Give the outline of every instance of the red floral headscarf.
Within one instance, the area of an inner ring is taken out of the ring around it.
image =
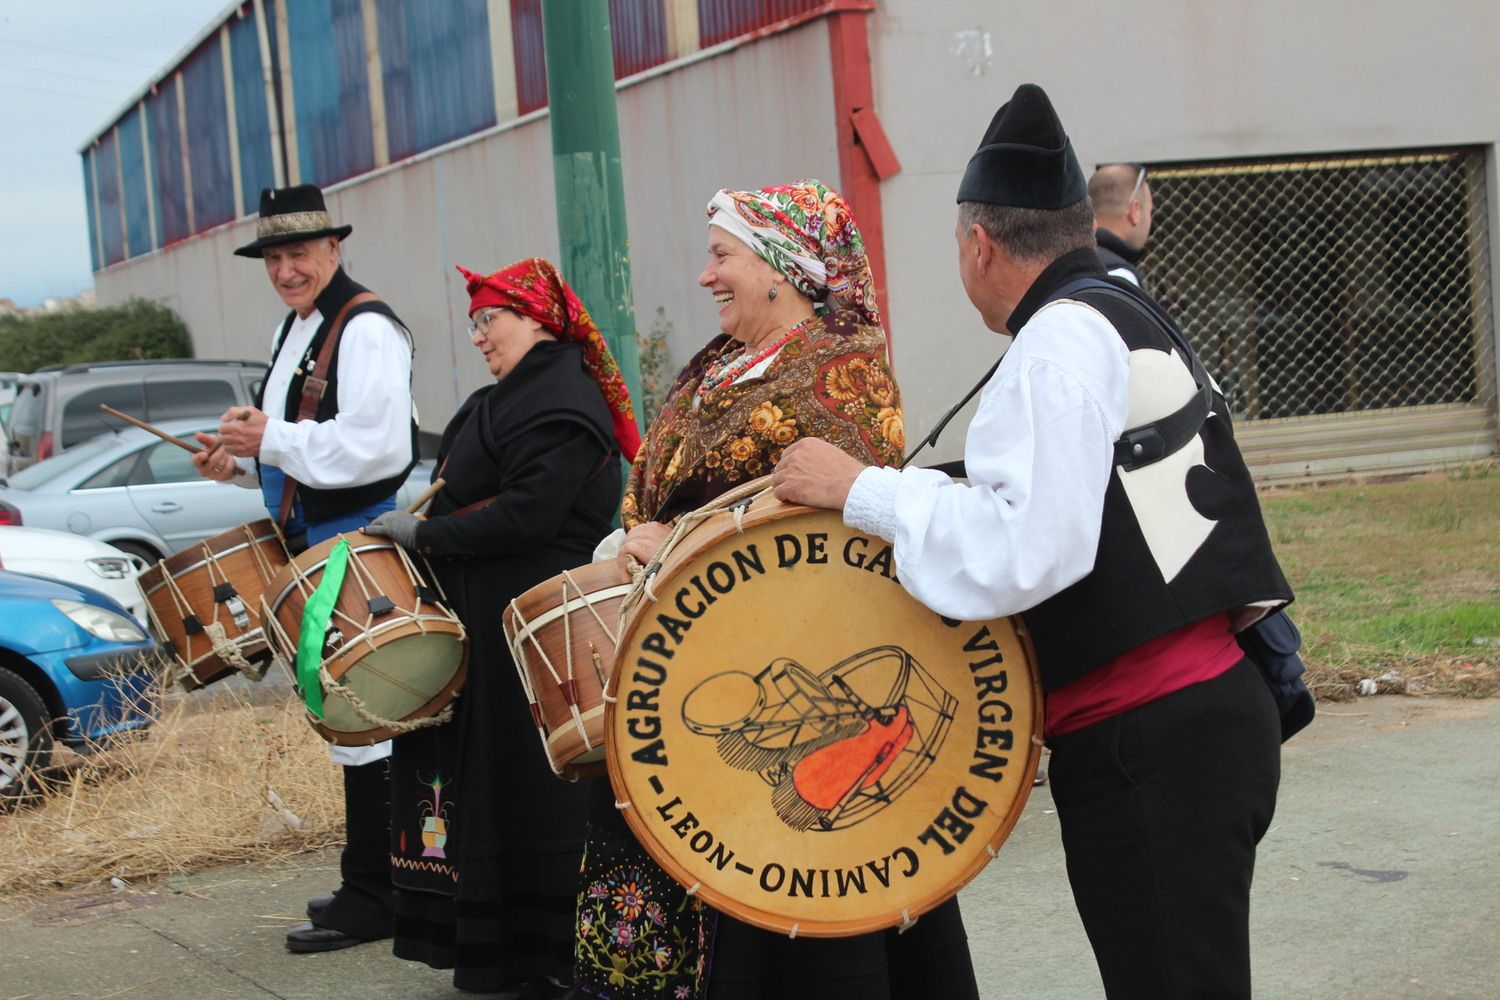
[[[615,437],[626,460],[633,461],[641,440],[630,395],[624,379],[603,335],[580,300],[552,263],[542,258],[528,258],[509,265],[487,276],[456,266],[467,281],[467,291],[471,299],[469,315],[483,308],[495,307],[506,308],[534,319],[551,334],[583,344],[585,366],[600,388],[611,412]]]

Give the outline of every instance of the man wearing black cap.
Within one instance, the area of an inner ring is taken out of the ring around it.
[[[1140,287],[1142,282],[1137,266],[1145,251],[1152,224],[1153,200],[1146,166],[1139,164],[1106,164],[1098,167],[1088,181],[1088,194],[1094,208],[1099,257],[1109,275],[1125,279]]]
[[[410,393],[412,346],[410,334],[390,307],[347,276],[341,265],[341,244],[353,227],[334,225],[317,186],[302,185],[262,192],[256,240],[235,250],[236,255],[262,259],[274,290],[291,311],[276,328],[271,367],[254,407],[235,407],[222,416],[218,435],[198,434],[206,448],[193,459],[202,476],[261,489],[268,509],[281,525],[293,554],[342,532],[353,531],[395,506],[394,497],[415,462],[416,427]],[[362,748],[330,746],[330,757],[343,767],[347,833],[341,860],[341,884],[334,894],[308,902],[309,921],[288,931],[286,945],[292,952],[322,952],[392,936],[394,900],[389,863],[389,741]]]
[[[843,510],[845,523],[893,542],[900,584],[925,604],[949,617],[977,621],[1023,611],[1043,685],[1051,780],[1074,896],[1110,998],[1250,997],[1249,892],[1257,843],[1271,821],[1279,778],[1280,726],[1276,707],[1255,665],[1244,658],[1233,634],[1292,597],[1271,550],[1252,482],[1233,440],[1227,414],[1203,408],[1181,441],[1143,458],[1121,434],[1188,408],[1204,391],[1167,334],[1121,290],[1086,286],[1108,282],[1094,248],[1093,214],[1077,159],[1045,93],[1025,84],[995,116],[960,185],[957,239],[962,285],[990,331],[1014,333],[1015,340],[985,384],[964,447],[967,485],[931,469],[867,469],[818,440],[790,445],[773,473],[779,498]]]

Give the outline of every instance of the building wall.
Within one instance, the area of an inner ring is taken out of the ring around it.
[[[1048,88],[1087,170],[1100,161],[1156,162],[1461,145],[1487,150],[1490,242],[1500,240],[1494,147],[1500,132],[1500,78],[1489,67],[1489,46],[1500,33],[1500,9],[1486,0],[1437,0],[1419,13],[1395,0],[1308,5],[1282,0],[1233,5],[1154,0],[1127,5],[996,3],[950,0],[881,0],[868,22],[876,109],[903,168],[881,185],[888,281],[885,309],[906,401],[908,434],[914,442],[1001,352],[1005,340],[984,330],[965,298],[955,271],[954,194],[963,168],[995,110],[1022,81]],[[678,365],[715,330],[710,300],[693,282],[703,264],[703,207],[714,190],[816,177],[840,184],[826,22],[815,21],[636,77],[618,92],[637,324],[647,331],[661,309],[672,330],[669,353]],[[452,264],[487,270],[524,255],[557,253],[548,126],[545,112],[332,189],[331,209],[356,229],[347,249],[352,273],[387,296],[418,333],[417,393],[425,427],[436,428],[485,374],[462,331],[464,298]],[[100,302],[140,295],[163,299],[184,313],[202,356],[258,356],[280,311],[258,268],[229,252],[251,238],[252,224],[241,222],[97,273]],[[961,418],[933,457],[955,458],[962,445]],[[93,197],[111,196],[102,178]]]
[[[633,82],[619,90],[619,116],[637,321],[643,332],[661,319],[672,328],[668,351],[679,365],[718,331],[711,299],[695,282],[706,261],[706,203],[720,187],[747,188],[817,175],[838,182],[826,26],[815,20],[793,30]],[[465,141],[330,189],[327,198],[332,216],[355,227],[343,250],[349,273],[384,296],[410,325],[416,337],[415,392],[424,429],[440,430],[459,402],[490,376],[465,333],[467,298],[454,264],[485,272],[527,256],[557,257],[559,244],[553,189],[550,122],[543,111],[475,140]],[[254,220],[246,220],[106,269],[95,276],[101,304],[112,304],[134,295],[165,301],[184,317],[200,357],[265,357],[276,324],[285,313],[257,262],[233,256],[232,249],[254,239]]]
[[[1490,152],[1490,244],[1499,235],[1493,149],[1500,138],[1500,77],[1492,69],[1493,40],[1500,36],[1500,7],[1485,0],[1441,0],[1418,10],[1398,0],[1312,4],[1275,0],[1236,4],[1206,4],[1189,0],[1145,0],[1132,4],[958,2],[954,0],[883,0],[871,24],[877,107],[904,169],[882,186],[896,366],[906,395],[908,436],[914,440],[954,403],[1001,350],[968,305],[955,273],[954,198],[963,168],[995,111],[1020,82],[1035,82],[1048,89],[1087,173],[1097,162],[1151,162],[1456,145],[1483,146]],[[938,456],[957,457],[965,419],[950,428]]]

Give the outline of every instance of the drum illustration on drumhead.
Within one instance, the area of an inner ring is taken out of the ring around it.
[[[755,772],[770,788],[776,814],[792,829],[831,831],[849,828],[896,801],[936,760],[959,702],[903,648],[884,646],[862,651],[816,675],[794,661],[779,659],[753,676],[736,670],[712,675],[692,689],[683,702],[683,722],[693,732],[713,738],[717,752],[729,766]]]
[[[943,618],[913,599],[898,582],[891,545],[845,526],[839,514],[778,503],[766,493],[733,509],[694,511],[623,600],[604,713],[605,758],[617,805],[638,840],[667,873],[713,908],[760,927],[796,936],[842,936],[906,925],[953,895],[995,855],[1024,808],[1040,753],[1041,695],[1029,642],[1018,618],[965,622]]]

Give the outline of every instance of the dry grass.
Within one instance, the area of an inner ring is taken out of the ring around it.
[[[267,861],[342,841],[342,786],[337,768],[330,765],[324,744],[309,727],[298,704],[254,705],[222,685],[188,696],[167,696],[162,715],[148,737],[68,760],[47,777],[38,796],[0,818],[0,898],[27,899],[52,891],[109,882],[113,878],[130,881],[187,873],[242,860]]]

